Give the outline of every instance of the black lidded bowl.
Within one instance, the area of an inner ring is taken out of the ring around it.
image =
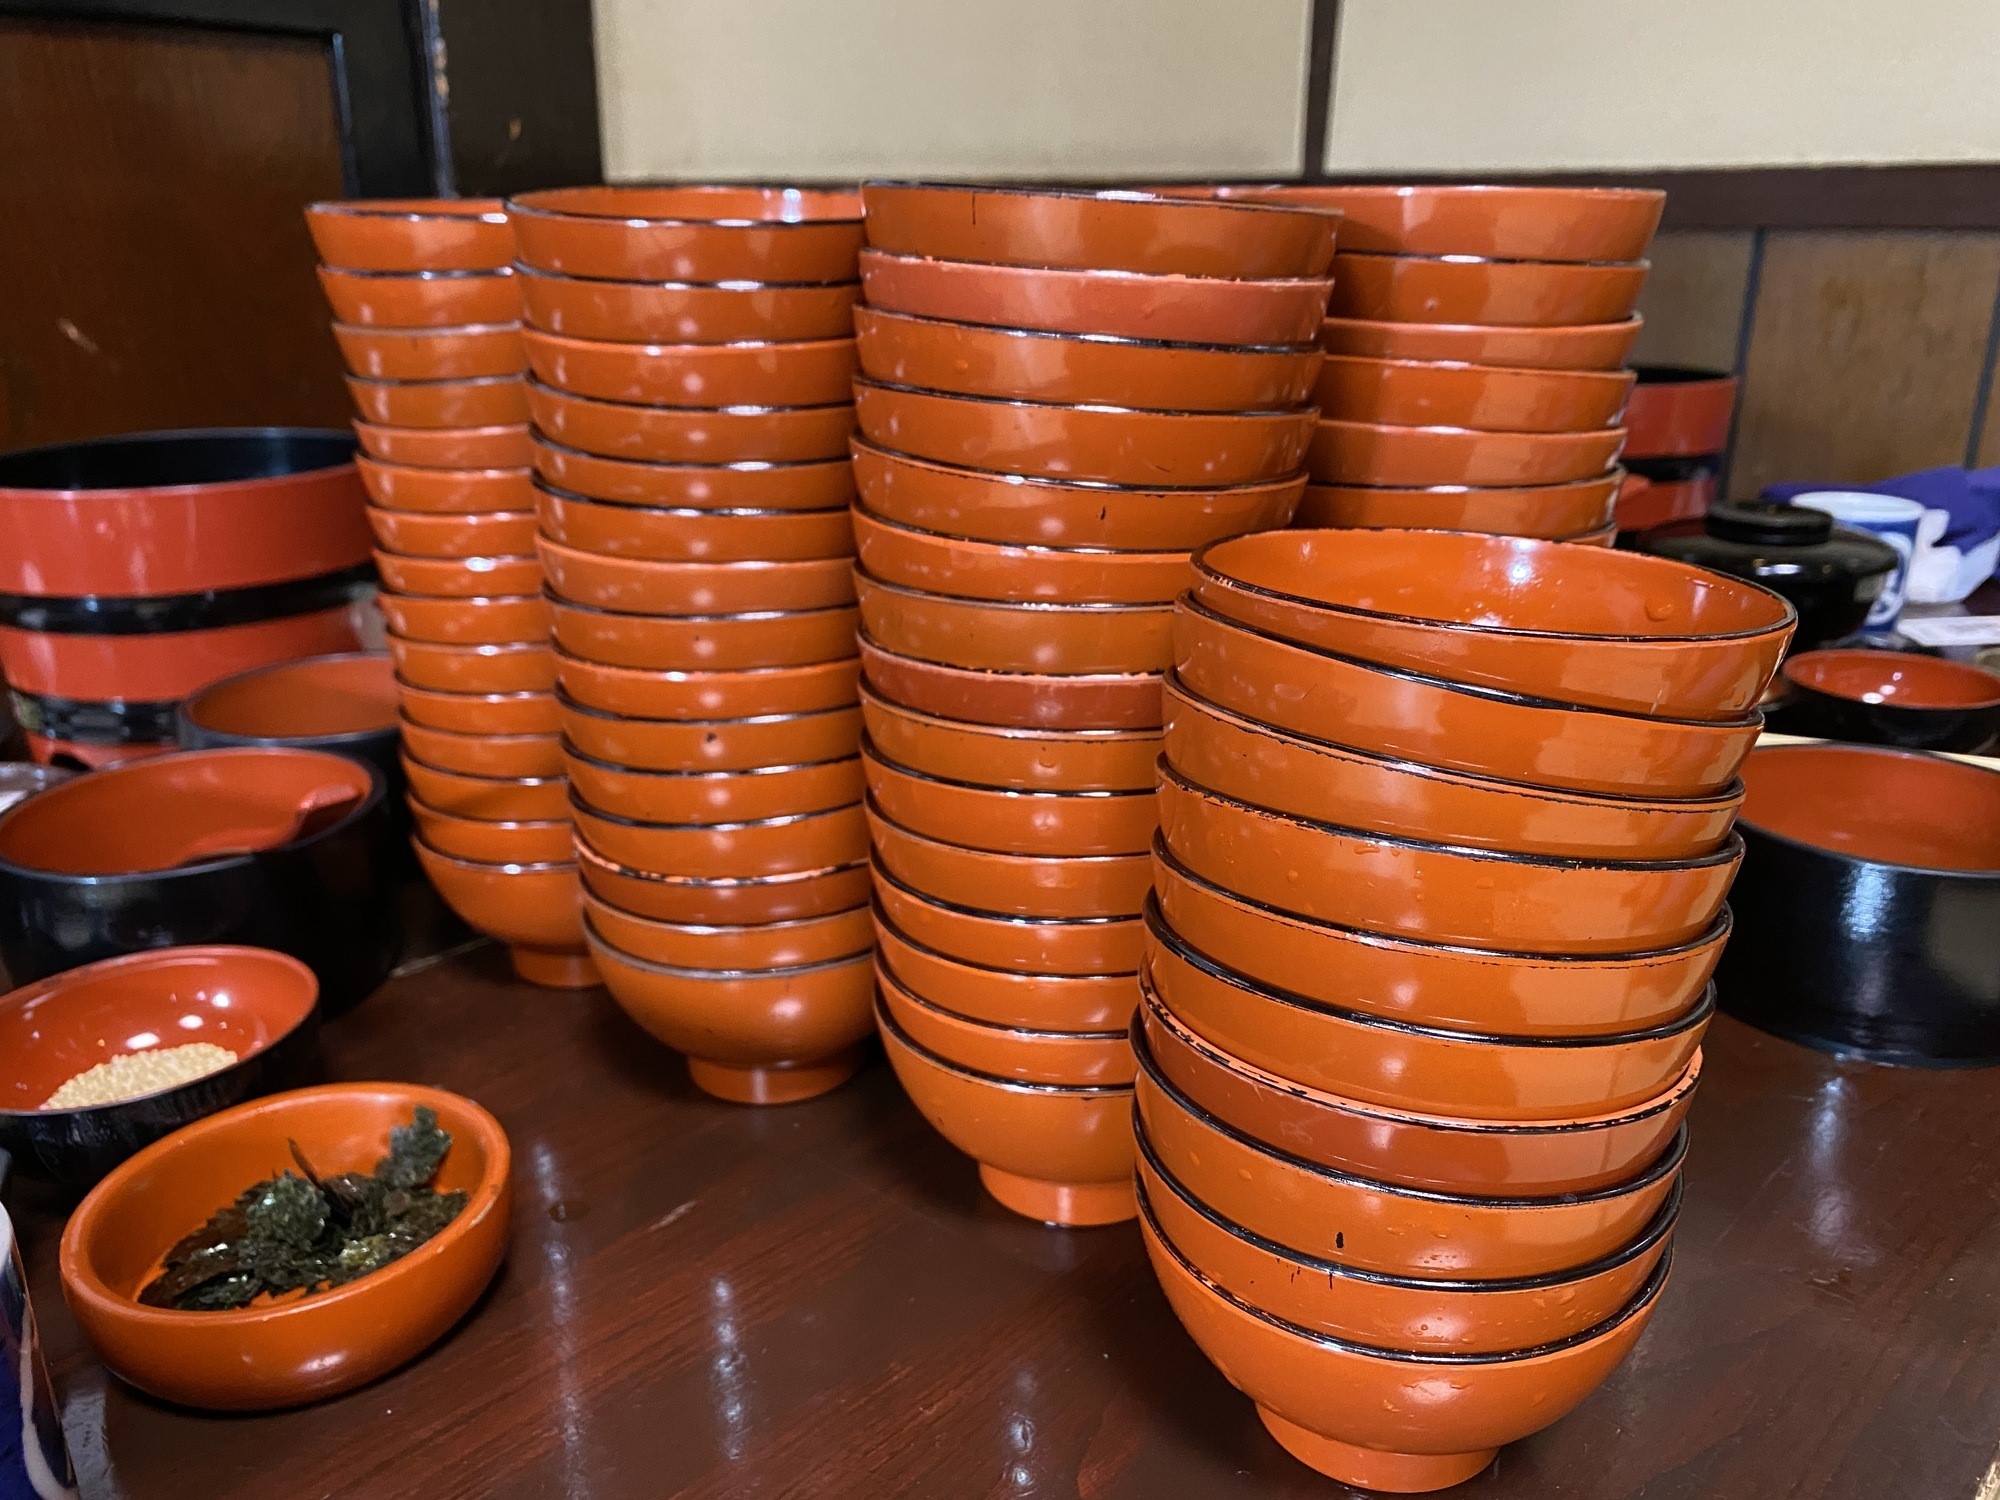
[[[1770,745],[1752,752],[1741,771],[1749,792],[1737,826],[1747,851],[1730,897],[1737,924],[1715,979],[1723,1009],[1762,1029],[1830,1051],[1884,1062],[1925,1066],[2000,1064],[2000,770],[1917,752],[1836,744]]]

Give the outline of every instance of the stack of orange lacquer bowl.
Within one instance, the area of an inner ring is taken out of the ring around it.
[[[1639,1337],[1665,1281],[1689,1104],[1713,1001],[1708,981],[1730,926],[1723,898],[1740,860],[1738,767],[1761,728],[1756,705],[1793,631],[1791,607],[1763,589],[1662,560],[1543,541],[1436,530],[1289,531],[1223,541],[1202,552],[1177,616],[1138,1024],[1139,1194],[1146,1245],[1176,1313],[1283,1445],[1311,1466],[1360,1487],[1416,1492],[1468,1479],[1504,1444],[1561,1417],[1603,1380]]]
[[[1316,212],[1120,195],[867,184],[859,338],[856,536],[881,1034],[910,1097],[947,1139],[978,1161],[985,1188],[1009,1209],[1055,1224],[1108,1223],[1133,1215],[1129,1021],[1135,1005],[1173,598],[1187,585],[1189,551],[1215,539],[1287,523],[1300,498],[1334,217]]]
[[[528,332],[538,538],[553,618],[558,702],[589,948],[615,1000],[647,1031],[688,1056],[692,1080],[711,1095],[743,1103],[784,1103],[828,1091],[856,1071],[870,1027],[870,926],[860,760],[849,462],[860,201],[851,193],[758,188],[591,188],[533,192],[511,202]]]
[[[446,902],[472,925],[509,943],[517,972],[538,984],[577,985],[595,982],[583,950],[554,701],[554,672],[534,529],[520,300],[511,231],[498,200],[364,200],[315,204],[308,214],[354,402],[385,614],[398,683],[404,753],[420,863]]]
[[[1623,366],[1641,325],[1633,310],[1649,266],[1643,257],[1661,216],[1664,194],[1648,190],[1428,185],[1336,186],[1243,190],[1262,200],[1311,203],[1340,210],[1344,217],[1329,314],[1320,337],[1328,356],[1317,392],[1323,415],[1310,458],[1313,484],[1297,515],[1299,526],[1442,528],[1610,544],[1621,473],[1615,466],[1625,434],[1619,424],[1635,376]]]

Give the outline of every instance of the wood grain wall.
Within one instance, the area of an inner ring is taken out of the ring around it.
[[[1985,230],[1758,229],[1664,231],[1653,249],[1653,271],[1640,307],[1648,322],[1634,357],[1640,362],[1734,370],[1743,382],[1725,490],[1740,499],[1776,482],[1867,482],[1922,468],[1960,463],[2000,464],[2000,402],[1994,394],[1993,367],[2000,301],[2000,232]]]

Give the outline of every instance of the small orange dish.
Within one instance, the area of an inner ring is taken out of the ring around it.
[[[364,1385],[417,1357],[472,1309],[505,1255],[512,1199],[510,1148],[504,1131],[488,1111],[455,1094],[411,1084],[345,1083],[280,1094],[216,1114],[148,1147],[105,1177],[68,1219],[59,1249],[63,1292],[73,1318],[105,1365],[136,1387],[164,1400],[205,1410],[256,1411],[306,1404]],[[187,1312],[143,1306],[135,1300],[167,1250],[253,1183],[292,1167],[291,1141],[325,1173],[368,1172],[387,1151],[391,1128],[409,1123],[418,1105],[432,1109],[453,1140],[435,1185],[469,1194],[465,1208],[434,1238],[386,1267],[338,1287],[232,1311]]]

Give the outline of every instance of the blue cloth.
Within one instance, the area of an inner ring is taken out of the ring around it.
[[[1906,498],[1947,513],[1950,520],[1939,542],[1967,552],[2000,532],[2000,467],[1974,470],[1953,466],[1926,470],[1871,484],[1832,483],[1810,484],[1789,483],[1766,486],[1761,497],[1768,501],[1789,503],[1799,495],[1817,491],[1840,490]]]

